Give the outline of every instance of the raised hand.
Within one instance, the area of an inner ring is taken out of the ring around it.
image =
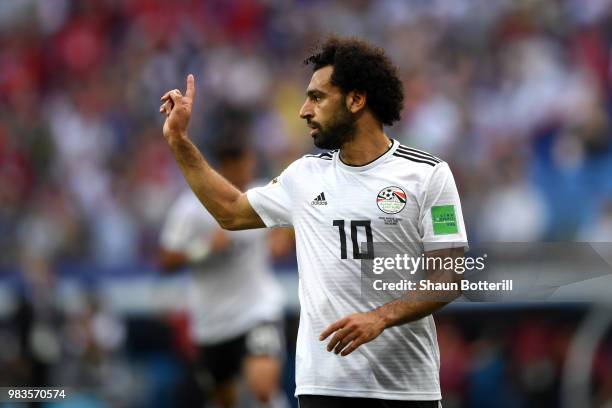
[[[178,138],[187,138],[187,129],[191,115],[194,97],[195,97],[195,80],[193,75],[189,74],[186,80],[187,81],[185,96],[177,89],[166,92],[161,98],[162,104],[159,110],[167,116],[163,128],[163,134],[169,144]]]

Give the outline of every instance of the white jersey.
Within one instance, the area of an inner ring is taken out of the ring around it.
[[[343,357],[326,351],[328,340],[318,341],[319,334],[330,324],[350,314],[369,311],[380,305],[361,297],[360,259],[362,249],[357,242],[419,243],[420,251],[466,246],[467,241],[458,194],[452,174],[447,164],[428,154],[402,146],[394,140],[389,150],[375,161],[363,166],[350,166],[342,163],[337,152],[308,155],[292,163],[281,175],[266,186],[248,190],[248,200],[268,227],[293,225],[296,236],[301,312],[296,355],[296,395],[307,394],[406,400],[441,400],[439,381],[439,354],[433,317],[429,316],[414,322],[385,330],[377,339],[361,346],[349,356]],[[447,222],[452,215],[454,222]]]
[[[283,296],[282,289],[274,276],[269,264],[265,229],[245,231],[228,232],[231,242],[229,248],[222,253],[216,254],[210,253],[202,263],[191,267],[193,274],[193,282],[187,295],[192,323],[191,328],[192,338],[199,344],[212,344],[227,340],[242,334],[263,321],[276,321],[282,317],[283,307]],[[191,191],[186,191],[177,200],[171,208],[161,234],[161,245],[164,249],[180,252],[187,252],[195,245],[206,246],[215,230],[220,228],[214,218],[209,214]]]

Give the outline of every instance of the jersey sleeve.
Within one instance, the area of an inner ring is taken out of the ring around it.
[[[420,215],[420,232],[425,251],[461,247],[468,247],[467,238],[458,191],[452,174],[448,164],[443,162],[436,166],[425,185],[422,208]]]
[[[286,168],[278,177],[276,177],[265,186],[253,188],[247,191],[247,197],[250,203],[253,208],[261,218],[267,227],[279,227],[292,225],[292,193],[291,184],[294,172],[295,163]]]
[[[194,246],[205,247],[214,229],[214,224],[206,212],[206,210],[196,199],[192,192],[180,196],[170,208],[160,234],[160,243],[161,247],[167,250],[187,253],[191,251]]]

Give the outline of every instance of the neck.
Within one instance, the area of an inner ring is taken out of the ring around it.
[[[373,161],[388,151],[391,141],[385,134],[381,125],[371,123],[369,124],[358,124],[356,133],[353,139],[349,142],[343,144],[340,150],[340,159],[346,164],[354,166],[359,166],[364,165]]]

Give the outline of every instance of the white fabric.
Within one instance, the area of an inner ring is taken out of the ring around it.
[[[193,274],[193,283],[188,294],[192,324],[192,337],[198,344],[213,344],[226,340],[244,333],[262,321],[278,320],[282,317],[283,299],[282,289],[274,277],[269,265],[265,229],[245,231],[228,232],[231,242],[229,248],[220,254],[209,253],[205,260],[192,268]],[[192,252],[194,247],[198,245],[206,248],[215,230],[220,228],[217,223],[201,204],[191,191],[186,191],[177,200],[171,208],[161,234],[161,246],[168,250],[187,253]]]
[[[296,361],[296,395],[309,394],[407,400],[441,400],[439,381],[439,357],[434,320],[430,316],[409,324],[385,330],[377,339],[360,347],[348,357],[341,357],[325,350],[328,340],[321,342],[317,338],[328,325],[349,314],[371,310],[378,305],[361,298],[360,260],[353,259],[350,220],[370,221],[374,243],[414,243],[419,251],[466,245],[467,241],[457,189],[448,165],[443,162],[432,166],[392,155],[400,144],[395,140],[389,151],[370,164],[359,167],[346,166],[335,151],[331,160],[307,155],[293,163],[276,179],[267,186],[248,190],[248,200],[267,226],[291,225],[295,228],[299,274],[299,294],[301,309]],[[453,234],[437,235],[433,233],[431,207],[443,205],[454,205],[459,232]],[[390,186],[400,187],[407,195],[406,206],[398,214],[385,214],[377,205],[378,192]],[[345,227],[347,259],[341,259],[340,231],[333,220],[345,220]],[[357,227],[358,243],[366,241],[365,228]],[[314,201],[322,192],[326,202]],[[389,225],[391,218],[399,220],[396,225]]]

